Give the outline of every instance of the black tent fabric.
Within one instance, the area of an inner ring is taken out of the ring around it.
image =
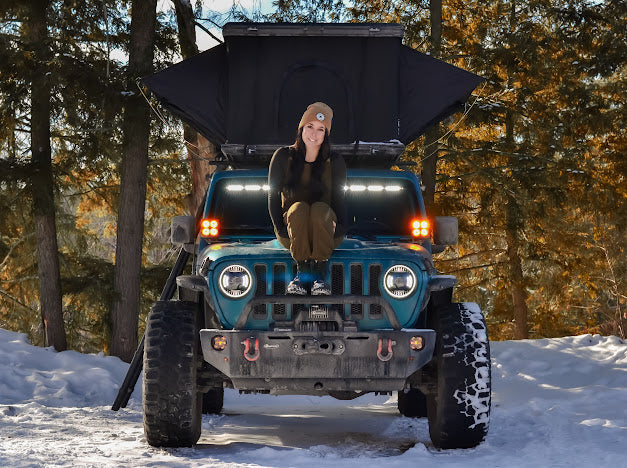
[[[405,46],[401,46],[400,55],[400,91],[399,140],[406,144],[415,140],[429,128],[462,108],[464,104],[472,92],[484,79],[476,75]]]
[[[142,79],[141,82],[150,89],[164,106],[209,140],[217,144],[223,144],[226,140],[226,122],[227,60],[226,47],[223,43],[213,48]]]
[[[398,39],[383,37],[277,37],[228,37],[229,87],[228,95],[229,111],[227,117],[227,141],[231,143],[256,144],[290,143],[294,141],[298,123],[306,107],[313,102],[321,101],[327,103],[334,111],[331,141],[342,145],[360,140],[377,141],[395,138],[398,109],[398,79],[396,73],[389,73],[384,70],[398,70]]]
[[[141,80],[168,109],[216,144],[267,145],[280,145],[293,143],[298,122],[308,104],[317,101],[327,102],[334,110],[331,143],[338,144],[399,141],[407,145],[431,126],[459,109],[482,78],[401,45],[403,29],[398,25],[230,23],[224,29],[225,43]]]

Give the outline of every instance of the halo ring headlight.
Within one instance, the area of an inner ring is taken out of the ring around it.
[[[249,270],[245,267],[241,265],[228,265],[221,273],[219,277],[218,283],[220,291],[226,296],[232,299],[238,299],[246,295],[252,288],[252,276]]]
[[[417,284],[417,279],[415,274],[412,269],[405,265],[393,265],[387,270],[383,276],[383,285],[386,292],[391,296],[398,299],[404,299],[408,297],[416,290]]]

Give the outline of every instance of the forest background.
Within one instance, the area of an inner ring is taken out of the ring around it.
[[[0,328],[28,333],[32,343],[89,352],[107,351],[129,361],[151,304],[158,298],[178,252],[168,242],[169,217],[192,211],[217,149],[166,112],[152,113],[134,80],[198,52],[198,42],[218,44],[220,26],[228,21],[398,22],[405,27],[404,44],[484,77],[465,108],[408,146],[403,157],[422,178],[431,215],[456,215],[460,222],[460,243],[435,257],[439,271],[459,276],[456,300],[475,301],[484,309],[492,339],[552,337],[591,332],[626,336],[625,281],[626,175],[625,98],[627,4],[622,1],[554,0],[280,0],[268,3],[233,1],[225,12],[214,11],[210,1],[157,0],[3,0],[0,5],[0,318]],[[124,246],[116,241],[119,229],[135,232],[136,244]],[[132,200],[140,216],[128,213],[126,199]],[[115,271],[125,259],[138,267]],[[136,280],[137,292],[123,289]]]

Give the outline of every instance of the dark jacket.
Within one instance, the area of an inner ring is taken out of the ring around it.
[[[341,156],[332,154],[326,162],[322,175],[323,192],[319,198],[313,200],[310,181],[312,163],[306,163],[301,177],[301,181],[292,192],[285,189],[290,171],[292,160],[295,150],[290,147],[282,147],[275,152],[270,163],[268,181],[269,188],[268,203],[269,212],[274,225],[275,232],[278,237],[289,238],[283,215],[293,203],[300,201],[311,204],[318,201],[326,203],[334,210],[337,220],[334,239],[343,238],[346,233],[347,225],[347,217],[345,203],[346,165]]]

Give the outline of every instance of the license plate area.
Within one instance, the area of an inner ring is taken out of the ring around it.
[[[329,320],[329,307],[326,305],[317,305],[315,304],[310,306],[308,313],[308,319],[313,321],[318,320]]]

